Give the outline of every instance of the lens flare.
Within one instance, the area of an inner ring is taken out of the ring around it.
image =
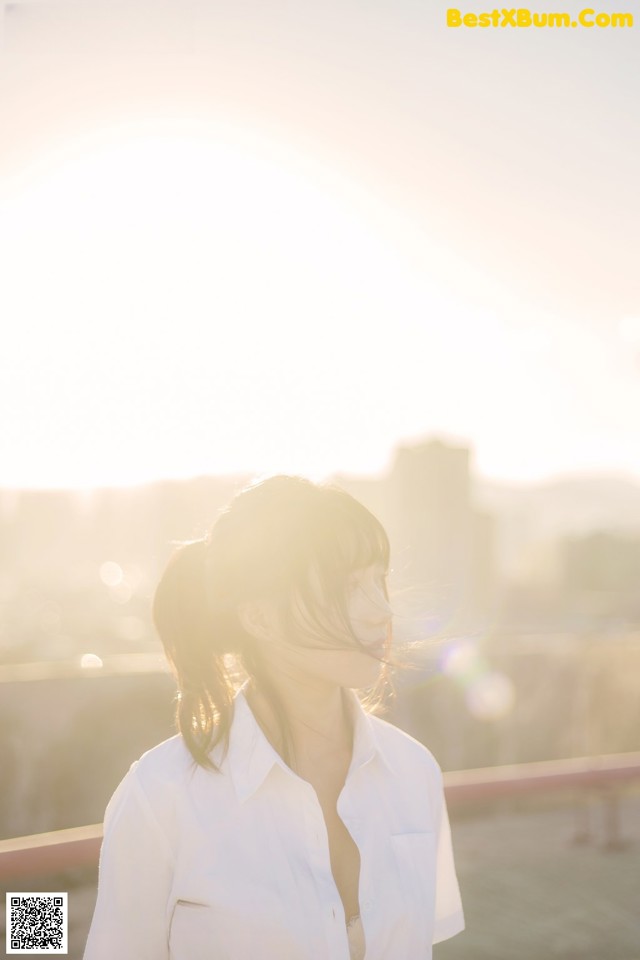
[[[480,677],[470,685],[466,692],[465,699],[468,710],[475,717],[482,720],[495,720],[505,717],[511,713],[515,703],[515,690],[511,679],[499,672],[489,672]]]
[[[100,578],[104,585],[112,588],[121,584],[124,578],[124,573],[120,565],[113,561],[105,561],[100,567],[99,574]]]
[[[488,662],[479,651],[475,642],[467,639],[462,639],[450,644],[441,657],[440,665],[443,673],[451,677],[464,691],[465,703],[470,714],[479,720],[495,720],[508,716],[514,708],[516,697],[515,687],[509,677],[498,671],[491,668]]]
[[[98,655],[87,653],[80,658],[80,665],[82,669],[91,670],[99,669],[103,667],[103,661]]]
[[[441,661],[442,672],[455,678],[465,684],[472,681],[483,672],[486,666],[474,643],[468,640],[461,640],[453,643],[444,651]]]

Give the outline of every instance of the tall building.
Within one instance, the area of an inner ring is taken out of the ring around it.
[[[423,621],[427,620],[433,633],[461,628],[472,618],[477,601],[474,574],[477,553],[474,535],[474,513],[471,501],[471,486],[468,448],[449,445],[435,438],[415,446],[399,449],[388,480],[389,519],[395,550],[394,564],[397,584],[411,596],[413,612]]]

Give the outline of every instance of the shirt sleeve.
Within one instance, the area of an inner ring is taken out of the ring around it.
[[[442,773],[439,778],[440,812],[437,839],[436,872],[436,899],[433,944],[450,938],[465,929],[465,923],[459,887],[454,862],[450,825],[442,782]]]
[[[167,911],[173,873],[171,851],[165,835],[140,784],[134,763],[111,799],[105,812],[103,841],[100,856],[97,900],[84,955],[85,960],[169,960]]]

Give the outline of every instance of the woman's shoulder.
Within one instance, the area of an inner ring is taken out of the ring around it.
[[[185,781],[192,773],[195,763],[181,735],[178,734],[160,743],[143,753],[140,758],[132,763],[129,771],[137,780],[143,788],[156,786],[178,784]]]
[[[136,798],[146,804],[152,797],[158,800],[162,798],[168,799],[176,795],[182,785],[186,783],[194,764],[182,737],[176,735],[149,749],[130,765],[111,798],[109,806],[114,807],[130,798]]]
[[[139,817],[159,823],[166,824],[173,820],[177,800],[189,777],[193,762],[181,736],[177,735],[146,751],[138,760],[134,761],[112,795],[105,812],[105,824],[115,819],[137,822]]]
[[[379,747],[391,765],[403,765],[408,764],[414,768],[423,769],[426,774],[439,780],[442,776],[440,766],[434,755],[427,746],[399,727],[381,717],[371,714],[369,718]]]

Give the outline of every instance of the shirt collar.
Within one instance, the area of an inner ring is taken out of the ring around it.
[[[223,763],[229,771],[239,801],[244,802],[258,790],[274,766],[279,766],[290,776],[297,776],[287,765],[265,736],[247,701],[243,686],[234,697],[234,712],[229,738],[229,747]],[[373,718],[366,713],[355,691],[345,690],[346,701],[354,721],[354,735],[352,759],[347,776],[347,781],[356,770],[378,757],[389,769],[389,760],[385,755],[377,737]]]

